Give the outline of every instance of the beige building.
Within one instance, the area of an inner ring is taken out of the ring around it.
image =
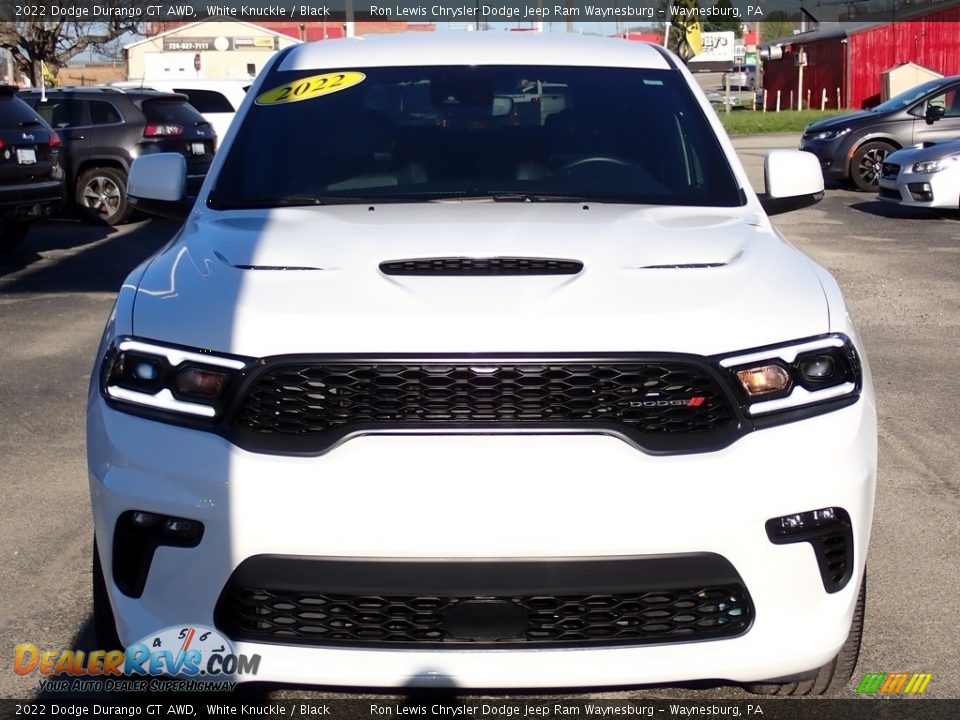
[[[254,77],[277,51],[299,43],[298,40],[255,24],[238,21],[222,22],[205,21],[183,25],[125,46],[124,51],[128,79],[199,78],[210,79]]]

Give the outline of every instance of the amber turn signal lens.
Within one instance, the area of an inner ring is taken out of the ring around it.
[[[215,397],[225,384],[227,377],[226,373],[198,368],[187,368],[179,373],[176,380],[176,390],[181,393],[209,397]]]
[[[782,366],[771,364],[738,371],[737,376],[747,394],[751,396],[763,395],[782,391],[790,386],[790,375]]]

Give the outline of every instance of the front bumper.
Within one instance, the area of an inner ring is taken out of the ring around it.
[[[901,173],[895,178],[880,177],[878,199],[882,201],[903,206],[923,208],[957,210],[960,206],[960,170],[947,170],[935,173]]]
[[[94,396],[87,416],[90,484],[96,531],[120,637],[128,644],[162,628],[186,622],[214,626],[214,609],[228,579],[245,560],[262,555],[329,558],[488,559],[615,557],[714,552],[729,561],[743,580],[756,611],[752,626],[739,638],[638,646],[549,649],[371,649],[236,642],[236,652],[262,655],[257,681],[365,686],[547,687],[655,683],[712,678],[746,682],[807,672],[830,660],[845,640],[854,609],[869,537],[876,475],[876,421],[869,387],[855,405],[807,420],[750,433],[722,451],[695,455],[652,457],[610,436],[367,436],[352,439],[321,457],[264,456],[237,449],[221,437],[120,413]],[[199,520],[205,524],[204,538],[196,548],[158,548],[141,598],[122,594],[112,581],[110,542],[118,515],[132,508]],[[769,518],[829,506],[848,510],[854,533],[853,579],[839,592],[826,594],[810,544],[773,545],[763,527]]]
[[[6,185],[0,186],[0,213],[5,217],[16,217],[21,218],[40,217],[58,212],[62,208],[64,197],[64,188],[62,180],[53,180],[12,185]]]
[[[848,145],[847,141],[849,136],[843,136],[837,139],[829,141],[821,141],[806,139],[802,139],[799,149],[817,155],[824,177],[838,181],[844,181],[849,179],[850,161],[850,156],[847,151]]]

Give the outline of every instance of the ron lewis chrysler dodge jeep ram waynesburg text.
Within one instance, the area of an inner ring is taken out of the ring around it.
[[[654,683],[713,677],[784,692],[818,692],[846,681],[858,656],[876,471],[876,419],[870,372],[836,281],[779,235],[767,215],[815,203],[824,189],[816,157],[797,150],[773,151],[766,160],[766,193],[755,194],[715,114],[685,68],[655,45],[579,37],[441,33],[303,44],[277,54],[251,87],[194,203],[184,196],[184,157],[157,153],[134,162],[128,189],[138,208],[185,217],[177,236],[125,280],[103,338],[88,400],[89,471],[96,540],[97,624],[126,644],[183,622],[216,628],[241,653],[261,655],[257,680],[363,686],[530,687]],[[530,88],[549,88],[550,103],[533,102]]]

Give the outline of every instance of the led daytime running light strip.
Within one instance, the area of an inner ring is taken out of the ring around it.
[[[245,367],[245,363],[241,361],[171,348],[130,340],[126,340],[121,342],[117,349],[121,352],[126,351],[136,351],[165,357],[171,366],[175,368],[184,362],[192,362],[236,370],[241,370]]]
[[[811,392],[800,386],[795,387],[789,396],[772,400],[754,403],[749,406],[748,410],[751,415],[758,415],[780,410],[807,405],[824,400],[840,397],[852,393],[855,389],[855,383],[845,383],[840,385]]]
[[[845,347],[842,338],[832,337],[800,344],[778,348],[732,357],[725,358],[720,361],[720,365],[725,368],[748,364],[760,361],[768,361],[778,357],[788,364],[792,364],[800,354],[820,349]]]
[[[183,402],[176,399],[169,389],[164,388],[154,395],[146,394],[115,386],[109,386],[106,390],[110,397],[149,407],[213,418],[216,410],[212,407],[200,404]]]

